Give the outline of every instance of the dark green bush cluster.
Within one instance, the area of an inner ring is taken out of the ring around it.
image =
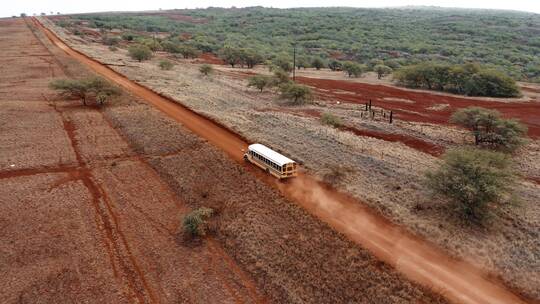
[[[182,225],[184,233],[191,237],[200,237],[206,235],[208,228],[208,221],[214,213],[214,209],[202,207],[192,211],[183,217],[182,221]]]
[[[499,205],[509,198],[512,192],[514,183],[514,175],[511,169],[511,161],[509,157],[501,153],[470,148],[449,150],[444,156],[442,165],[438,169],[427,173],[426,184],[436,194],[441,195],[448,199],[466,223],[481,222],[489,215],[494,206]]]
[[[414,88],[422,88],[472,96],[509,97],[516,97],[520,95],[519,88],[514,80],[498,71],[491,69],[487,69],[476,64],[454,65],[431,63],[424,63],[418,65],[403,67],[394,74],[394,78],[402,85]]]
[[[526,142],[525,138],[527,131],[527,127],[522,124],[518,121],[514,119],[506,119],[502,118],[499,112],[495,110],[491,110],[479,107],[469,107],[456,111],[451,117],[450,122],[458,124],[470,130],[474,136],[476,145],[482,146],[508,152],[513,152]]]
[[[301,64],[312,63],[310,57],[319,57],[330,64],[333,59],[369,64],[369,69],[373,68],[372,60],[384,60],[385,64],[395,70],[387,61],[391,60],[402,66],[437,60],[450,64],[473,62],[501,67],[513,78],[528,81],[540,81],[540,41],[536,30],[540,27],[540,19],[531,14],[518,12],[417,8],[411,9],[304,8],[288,10],[269,8],[252,7],[240,9],[224,9],[218,8],[183,10],[182,13],[202,22],[187,22],[175,20],[164,15],[132,14],[93,14],[75,16],[79,20],[89,21],[90,26],[108,29],[113,28],[131,32],[171,32],[171,40],[186,43],[203,52],[216,52],[226,46],[253,49],[265,59],[273,59],[275,54],[286,53],[292,57],[293,44],[297,46],[297,54]],[[302,57],[309,58],[302,63]]]
[[[84,105],[86,105],[88,99],[93,97],[99,104],[102,104],[111,98],[121,94],[119,89],[104,79],[99,77],[89,77],[82,79],[59,79],[51,81],[49,85],[52,89],[56,90],[66,97],[71,98],[77,98],[82,100]]]

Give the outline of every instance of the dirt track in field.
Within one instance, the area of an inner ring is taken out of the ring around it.
[[[397,118],[409,121],[434,123],[439,124],[447,124],[451,114],[457,109],[472,106],[479,106],[498,110],[506,117],[519,119],[528,126],[530,137],[540,138],[540,105],[539,101],[521,102],[506,102],[479,100],[454,96],[408,90],[384,85],[378,85],[346,81],[338,80],[320,79],[304,77],[297,77],[298,82],[314,87],[320,97],[351,103],[363,104],[371,100],[375,106],[394,111]],[[441,109],[433,108],[439,105],[448,105]]]
[[[438,249],[400,229],[379,216],[375,215],[351,198],[322,185],[309,176],[301,175],[289,183],[281,184],[259,174],[266,182],[272,184],[286,196],[292,199],[338,231],[342,232],[354,241],[373,252],[380,259],[392,265],[412,279],[441,293],[457,303],[525,303],[511,292],[494,280],[490,280],[484,273],[473,266],[451,259]],[[242,152],[248,144],[242,138],[221,126],[146,88],[133,82],[114,71],[70,48],[48,30],[40,25],[41,29],[54,44],[95,71],[144,99],[220,149],[238,162],[242,161]]]

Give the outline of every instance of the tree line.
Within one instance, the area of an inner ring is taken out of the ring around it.
[[[478,64],[460,64],[454,65],[435,63],[424,63],[417,65],[403,67],[394,74],[394,78],[401,84],[408,87],[442,91],[458,94],[472,96],[511,97],[516,97],[520,96],[520,91],[515,81],[501,72],[497,70],[484,67]]]

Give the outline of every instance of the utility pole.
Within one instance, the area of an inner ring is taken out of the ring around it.
[[[293,46],[293,82],[295,82],[295,78],[296,64],[296,43],[294,43]]]

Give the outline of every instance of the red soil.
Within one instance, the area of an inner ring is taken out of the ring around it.
[[[366,136],[384,140],[392,142],[401,142],[407,146],[422,152],[438,157],[444,153],[444,147],[410,136],[405,135],[401,134],[396,134],[380,132],[371,130],[362,129],[362,130],[352,127],[344,127],[343,129],[351,132],[357,135],[362,136]]]
[[[224,61],[219,58],[213,54],[211,53],[202,53],[196,61],[199,63],[214,64],[219,65],[223,65],[225,64]]]
[[[439,124],[447,124],[452,113],[457,109],[472,106],[479,106],[498,110],[506,117],[519,119],[529,127],[529,136],[536,138],[540,137],[540,102],[505,102],[476,100],[462,97],[434,94],[427,92],[412,91],[384,85],[378,85],[337,80],[319,79],[304,77],[297,77],[298,82],[314,87],[321,97],[345,102],[362,104],[372,100],[374,106],[381,107],[395,112],[397,118],[410,121],[423,122]],[[439,104],[448,104],[449,106],[440,110],[428,109]],[[386,98],[398,98],[412,100],[409,103],[385,99]]]

